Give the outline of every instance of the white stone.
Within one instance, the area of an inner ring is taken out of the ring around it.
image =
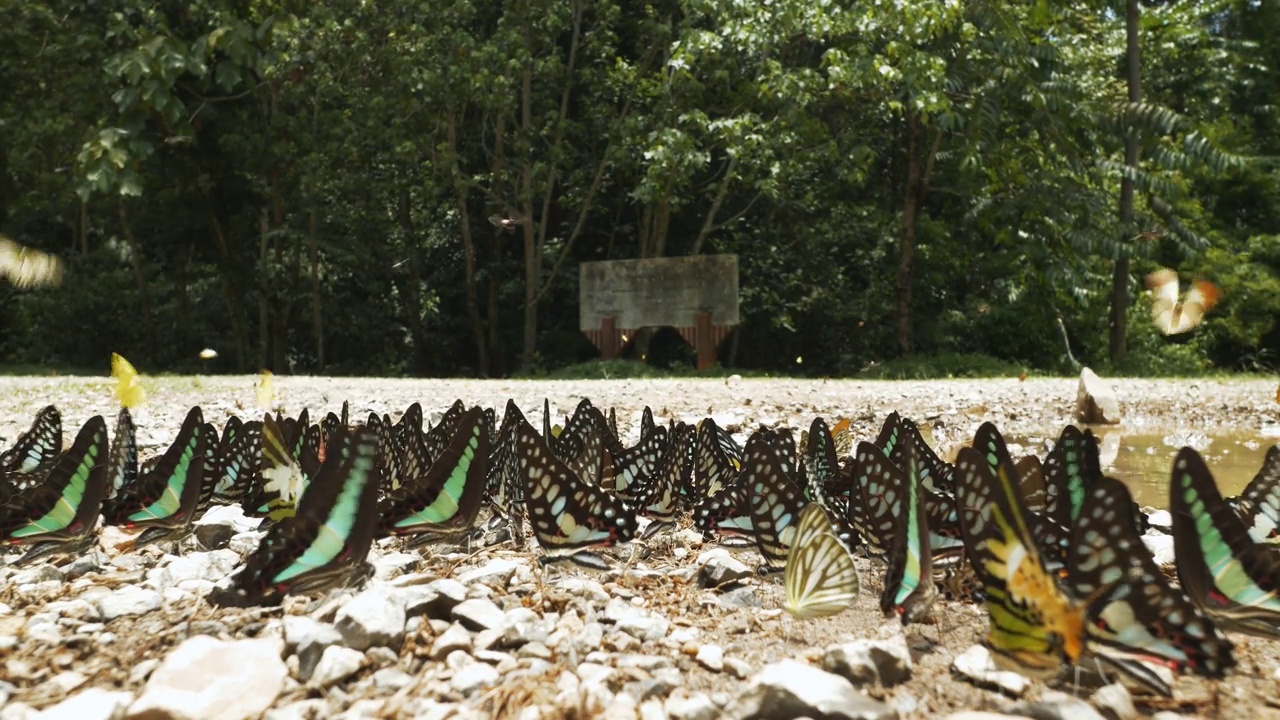
[[[1031,682],[1019,673],[999,669],[992,660],[989,650],[981,645],[973,645],[954,659],[952,665],[954,670],[979,685],[998,689],[1014,697],[1019,697],[1025,693]]]
[[[429,654],[432,659],[441,660],[445,658],[451,653],[458,650],[469,651],[472,647],[472,635],[460,622],[455,622],[443,633],[436,638],[431,647]]]
[[[1086,366],[1081,372],[1078,389],[1076,412],[1076,418],[1082,422],[1092,424],[1114,424],[1120,422],[1121,417],[1119,403],[1113,387]]]
[[[504,558],[496,558],[491,560],[484,565],[466,572],[458,576],[457,580],[464,585],[469,586],[476,583],[485,583],[505,588],[513,575],[521,565],[519,562]]]
[[[317,688],[327,688],[346,679],[360,670],[364,663],[364,655],[357,650],[334,645],[326,648],[310,676],[308,685]]]
[[[724,666],[724,659],[723,650],[720,646],[713,644],[709,644],[700,646],[694,660],[704,667],[715,672],[719,672],[723,670]]]
[[[613,598],[606,606],[604,613],[605,619],[614,622],[617,629],[642,641],[651,640],[659,640],[666,636],[670,626],[670,621],[645,609],[639,608],[620,598]]]
[[[451,688],[464,695],[469,695],[476,691],[496,684],[500,678],[498,671],[486,663],[473,663],[456,671],[450,681]]]
[[[144,614],[158,609],[162,603],[162,596],[154,590],[141,586],[126,585],[112,592],[98,600],[98,606],[103,620],[109,621],[122,616]]]
[[[1112,683],[1097,690],[1092,697],[1093,703],[1108,720],[1134,720],[1138,715],[1132,696],[1129,691],[1122,683]]]
[[[472,598],[459,604],[452,609],[452,614],[454,618],[462,622],[472,629],[481,630],[496,628],[501,624],[504,618],[504,612],[491,600],[479,598]]]
[[[375,571],[375,578],[379,580],[390,580],[410,572],[422,562],[422,555],[399,552],[392,552],[370,559]]]
[[[277,643],[264,639],[224,641],[201,635],[189,638],[167,655],[148,681],[141,696],[129,708],[130,718],[182,720],[246,720],[260,716],[272,705],[283,689],[287,671]]]
[[[685,694],[680,690],[668,697],[664,704],[664,709],[670,720],[714,720],[720,716],[719,709],[706,694],[702,693]]]
[[[856,684],[875,683],[888,687],[907,681],[911,677],[912,667],[910,655],[904,634],[898,633],[885,640],[861,639],[827,648],[823,660],[823,668],[842,676]]]
[[[856,691],[851,683],[845,678],[793,660],[784,660],[762,669],[749,683],[747,688],[729,702],[725,709],[725,716],[739,719],[773,717],[821,716],[834,720],[886,720],[896,717],[896,712],[891,708]]]
[[[1151,553],[1157,566],[1175,563],[1174,546],[1174,538],[1170,535],[1159,533],[1151,533],[1141,536],[1143,543]]]
[[[90,688],[38,713],[35,717],[39,720],[117,720],[123,717],[126,709],[133,700],[132,693],[117,691],[109,691],[99,688]]]
[[[400,647],[405,632],[406,616],[403,596],[384,585],[375,584],[349,601],[340,608],[335,619],[335,627],[352,649],[363,650],[373,646]]]

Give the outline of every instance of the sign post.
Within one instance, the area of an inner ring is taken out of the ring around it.
[[[632,337],[639,328],[673,326],[696,351],[698,371],[709,370],[716,363],[716,348],[739,323],[738,260],[737,255],[702,255],[697,256],[581,263],[580,268],[580,329],[601,352],[602,360],[617,359],[625,342],[622,337]]]

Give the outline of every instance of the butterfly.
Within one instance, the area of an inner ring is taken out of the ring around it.
[[[990,626],[985,642],[998,663],[1032,677],[1048,678],[1056,675],[1065,663],[1077,663],[1084,650],[1085,605],[1067,596],[1044,565],[1027,522],[1028,515],[1018,490],[1016,474],[1003,439],[989,421],[979,428],[972,447],[961,448],[956,460],[957,500],[968,560],[984,587]]]
[[[117,496],[104,506],[103,514],[106,524],[144,529],[133,544],[133,549],[182,534],[189,528],[200,498],[204,463],[204,448],[207,440],[200,406],[196,406],[189,411],[175,440],[154,466],[139,476],[136,481],[121,488]]]
[[[45,557],[77,553],[92,543],[99,510],[106,493],[106,458],[108,451],[108,437],[105,419],[96,415],[82,426],[72,446],[56,460],[43,481],[21,493],[0,510],[0,546],[31,545],[30,549],[16,564],[26,564]]]
[[[297,421],[282,423],[292,428],[294,435],[300,435],[296,440],[291,436],[289,430],[267,412],[262,423],[261,442],[261,454],[262,466],[259,473],[263,482],[256,490],[246,496],[243,502],[246,515],[265,517],[273,521],[278,521],[294,514],[298,503],[308,485],[320,470],[320,463],[309,447],[298,442],[301,438]]]
[[[1212,622],[1193,605],[1182,592],[1171,587],[1144,544],[1128,509],[1133,500],[1123,482],[1103,475],[1090,484],[1072,534],[1068,564],[1068,587],[1074,596],[1084,598],[1107,594],[1107,602],[1088,614],[1086,624],[1086,644],[1090,652],[1167,697],[1172,692],[1163,679],[1139,661],[1161,664],[1176,670],[1188,670],[1217,679],[1235,663],[1231,644],[1218,634]]]
[[[756,432],[747,441],[742,469],[742,481],[747,490],[747,500],[752,530],[764,561],[760,569],[761,574],[784,571],[787,557],[795,531],[795,525],[804,504],[803,491],[788,475],[787,468],[775,450],[769,432]]]
[[[609,546],[628,541],[633,537],[636,527],[633,513],[625,504],[600,488],[580,481],[565,464],[554,456],[543,440],[527,422],[521,422],[515,427],[516,453],[519,475],[524,485],[524,499],[535,534],[547,557],[543,562],[565,559],[596,569],[608,568],[599,557],[584,551],[589,548]]]
[[[133,365],[122,356],[114,352],[111,359],[112,375],[116,381],[115,396],[123,407],[134,408],[140,405],[145,399],[145,391],[141,384],[139,375]]]
[[[1184,446],[1175,457],[1170,490],[1170,507],[1177,571],[1181,587],[1197,605],[1226,629],[1280,639],[1280,549],[1254,541],[1235,512],[1223,499],[1212,475],[1197,450]]]
[[[1184,300],[1179,304],[1180,285],[1177,273],[1173,269],[1163,268],[1149,274],[1146,278],[1146,283],[1153,295],[1152,318],[1158,329],[1165,335],[1174,335],[1187,332],[1199,325],[1203,317],[1218,301],[1219,292],[1216,286],[1205,280],[1194,281]]]
[[[31,474],[49,466],[62,451],[62,434],[61,415],[55,406],[49,405],[39,412],[30,428],[19,437],[13,446],[0,455],[0,477],[16,474]]]
[[[889,514],[897,519],[887,540],[886,555],[887,566],[880,608],[885,615],[899,614],[903,625],[927,618],[938,593],[933,580],[929,519],[924,500],[925,489],[916,456],[915,445],[906,442],[901,448],[901,466],[887,465],[898,471],[886,473],[886,489],[882,501],[889,505]]]
[[[1241,493],[1236,508],[1251,537],[1255,542],[1266,543],[1275,543],[1280,532],[1280,445],[1274,445],[1267,451],[1262,467]]]
[[[63,264],[59,257],[21,245],[0,234],[0,275],[7,277],[12,284],[22,289],[40,286],[55,286],[60,284],[63,274]]]
[[[262,369],[255,384],[255,400],[257,407],[263,410],[274,410],[278,401],[278,394],[275,388],[274,375],[270,370]]]
[[[368,576],[370,569],[365,562],[377,525],[377,436],[366,427],[359,427],[334,439],[333,450],[299,502],[295,515],[272,525],[228,588],[215,588],[208,597],[211,602],[224,606],[277,605],[286,594],[315,591]]]
[[[693,428],[681,422],[670,431],[672,437],[653,472],[640,485],[644,486],[644,493],[636,498],[634,505],[643,514],[653,519],[642,535],[642,539],[646,539],[665,529],[674,527],[677,515],[680,487],[686,483],[691,470],[685,461],[689,446],[693,440]],[[655,429],[650,439],[657,434]]]
[[[407,482],[381,502],[379,512],[383,528],[388,532],[401,535],[414,534],[416,541],[426,542],[466,532],[474,522],[482,504],[489,453],[489,438],[482,410],[476,406],[464,414],[450,443],[445,447],[440,456],[423,475]]]
[[[801,511],[784,571],[785,600],[782,607],[798,619],[804,620],[837,614],[852,606],[859,592],[859,581],[852,556],[833,531],[829,516],[819,503],[810,503]]]
[[[107,498],[115,498],[124,488],[134,485],[138,476],[138,453],[136,441],[136,430],[130,410],[126,407],[122,407],[118,414],[115,430],[110,446],[108,461],[108,477]]]
[[[487,219],[491,224],[500,229],[509,233],[514,233],[520,222],[519,218],[507,218],[497,214],[493,214]]]

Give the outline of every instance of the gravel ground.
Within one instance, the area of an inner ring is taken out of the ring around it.
[[[476,552],[401,553],[397,540],[381,541],[371,554],[379,575],[361,596],[338,590],[327,597],[289,599],[283,609],[242,611],[211,607],[201,598],[256,541],[257,533],[242,531],[221,551],[183,545],[181,558],[154,548],[123,554],[114,548],[124,537],[110,529],[98,551],[65,568],[0,569],[0,720],[18,720],[95,688],[124,694],[94,699],[94,707],[128,707],[132,717],[180,717],[181,712],[156,710],[174,675],[158,662],[203,634],[223,641],[265,637],[275,651],[238,692],[247,703],[253,682],[269,682],[279,657],[286,672],[258,710],[228,717],[251,717],[269,705],[268,717],[522,717],[747,717],[741,699],[766,676],[786,674],[770,664],[792,658],[821,666],[825,649],[860,638],[909,647],[911,677],[891,687],[860,680],[856,690],[884,703],[863,717],[934,718],[965,710],[1002,711],[1014,703],[1048,699],[1056,717],[1065,717],[1071,700],[1034,681],[1018,701],[955,676],[951,662],[985,633],[985,613],[970,604],[942,603],[937,624],[902,628],[878,612],[882,566],[858,559],[863,591],[854,609],[833,618],[801,623],[778,611],[781,585],[750,576],[720,587],[702,587],[699,555],[713,549],[689,531],[653,541],[643,559],[618,558],[621,570],[602,575],[568,565],[540,569],[531,553],[493,547]],[[383,380],[291,377],[276,379],[281,402],[288,412],[336,410],[348,398],[355,418],[373,410],[395,414],[419,400],[431,419],[456,398],[501,408],[510,396],[537,425],[544,396],[559,419],[584,396],[603,408],[615,407],[623,436],[635,436],[640,412],[647,403],[659,418],[697,419],[710,414],[733,431],[778,421],[805,428],[814,415],[852,417],[857,437],[870,438],[891,409],[918,420],[941,446],[955,445],[989,419],[1009,435],[1051,435],[1072,419],[1077,385],[1075,379],[879,382],[736,379],[580,381]],[[1115,380],[1126,429],[1256,432],[1260,442],[1273,442],[1279,414],[1275,380],[1191,381]],[[1134,695],[1141,716],[1163,711],[1198,717],[1280,718],[1280,644],[1232,634],[1239,665],[1224,682],[1179,677],[1173,699]],[[155,449],[171,440],[187,408],[198,403],[216,424],[233,414],[254,414],[253,377],[148,378],[149,401],[135,413],[142,447]],[[41,406],[57,403],[69,428],[96,414],[112,417],[116,408],[107,378],[0,378],[0,446],[12,441]],[[369,596],[392,597],[401,614],[399,632],[372,645],[350,635],[355,605],[370,605]],[[467,578],[462,590],[469,601],[494,605],[503,615],[490,630],[452,605],[438,578]],[[297,623],[305,616],[343,633],[316,666]],[[728,556],[754,566],[754,551],[733,551]],[[1064,686],[1068,693],[1087,700],[1093,690]],[[75,713],[64,704],[62,717],[112,717]],[[193,660],[186,673],[209,672]]]

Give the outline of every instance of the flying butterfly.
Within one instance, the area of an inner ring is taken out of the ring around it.
[[[782,607],[798,619],[804,620],[837,614],[852,606],[859,592],[859,581],[852,556],[835,534],[826,511],[817,503],[810,503],[801,511],[784,571],[784,587],[787,594]]]
[[[129,408],[134,408],[140,405],[145,399],[145,391],[140,381],[140,377],[133,365],[121,355],[113,353],[111,359],[112,375],[116,382],[114,392],[122,407]]]
[[[6,276],[13,285],[24,289],[39,286],[55,286],[60,284],[63,274],[63,264],[59,257],[21,245],[0,234],[0,275]]]
[[[1194,281],[1184,300],[1179,303],[1180,285],[1176,270],[1162,268],[1146,276],[1146,283],[1153,296],[1152,317],[1158,329],[1165,335],[1174,335],[1187,332],[1199,325],[1205,315],[1218,301],[1219,291],[1215,285],[1205,280]]]
[[[275,387],[273,372],[264,368],[259,374],[258,378],[255,383],[255,400],[257,407],[263,410],[274,410],[278,402],[278,394]]]

